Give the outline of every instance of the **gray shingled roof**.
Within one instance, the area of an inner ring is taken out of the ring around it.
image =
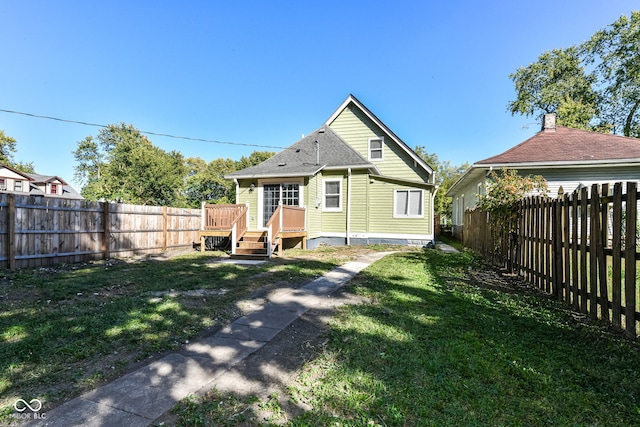
[[[312,176],[320,170],[328,168],[371,168],[375,170],[375,166],[365,159],[333,131],[325,126],[304,137],[296,143],[260,164],[227,174],[225,178],[231,179],[236,178],[252,178],[294,176]],[[318,159],[317,148],[319,148],[319,162]]]
[[[34,180],[30,183],[30,188],[29,195],[36,195],[62,198],[75,199],[83,199],[83,197],[72,187],[59,177],[55,176],[43,175],[31,173],[23,173]],[[47,195],[40,189],[35,185],[43,183],[58,180],[62,183],[61,184],[62,192],[54,195]]]

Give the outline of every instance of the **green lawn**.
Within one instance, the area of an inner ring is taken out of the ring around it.
[[[315,252],[314,258],[280,258],[256,268],[211,262],[217,253],[194,253],[164,261],[114,261],[4,272],[0,273],[0,425],[8,421],[16,399],[41,399],[46,409],[123,373],[136,362],[167,350],[175,349],[207,328],[223,325],[241,313],[237,303],[264,286],[295,286],[318,276],[351,258],[353,254],[331,249]],[[306,255],[300,251],[289,251],[294,255]]]
[[[477,282],[470,279],[469,267],[476,277],[492,278],[491,274],[474,274],[482,269],[470,254],[448,254],[430,250],[389,256],[368,268],[350,284],[351,291],[368,297],[371,303],[344,307],[333,321],[326,349],[305,366],[296,380],[280,395],[256,403],[254,399],[220,394],[214,390],[202,398],[190,397],[175,407],[179,425],[267,425],[274,423],[292,426],[525,426],[627,426],[640,424],[640,348],[637,342],[629,341],[573,314],[562,305],[530,289],[514,291],[512,283]],[[303,404],[310,409],[301,414],[285,415],[286,401]],[[491,290],[497,286],[504,290]]]

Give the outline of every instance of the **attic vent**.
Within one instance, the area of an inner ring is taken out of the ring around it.
[[[284,161],[283,163],[279,163],[278,166],[286,166],[286,164]]]
[[[323,128],[322,128],[317,132],[321,133],[325,133],[325,129]]]

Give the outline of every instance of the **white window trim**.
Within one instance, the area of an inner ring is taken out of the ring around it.
[[[343,204],[342,205],[343,193],[343,178],[326,178],[322,180],[322,208],[323,212],[342,212],[342,208]],[[339,206],[336,208],[326,206],[326,182],[339,182],[339,189],[340,189],[338,202]]]
[[[424,213],[425,209],[424,204],[425,199],[424,196],[424,190],[420,189],[410,189],[398,189],[394,190],[393,211],[393,218],[424,218]],[[418,190],[421,194],[421,215],[401,215],[397,213],[397,196],[398,192],[418,192]]]
[[[375,136],[377,137],[372,137],[368,138],[368,152],[369,160],[377,162],[378,161],[383,161],[384,159],[384,137],[379,137]],[[372,153],[371,142],[375,140],[379,140],[381,143],[381,148],[379,149],[381,152],[381,157],[379,158],[372,158],[371,153]]]

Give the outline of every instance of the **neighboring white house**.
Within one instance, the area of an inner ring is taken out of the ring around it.
[[[5,192],[23,195],[33,195],[77,199],[84,198],[73,188],[63,180],[56,176],[49,176],[22,172],[5,165],[0,165],[0,192]]]
[[[542,130],[532,137],[500,154],[477,162],[457,181],[447,191],[446,196],[452,198],[452,231],[458,238],[462,236],[464,221],[464,211],[475,207],[478,200],[478,195],[484,193],[488,172],[494,169],[516,169],[520,175],[541,175],[546,179],[550,196],[557,195],[560,186],[565,193],[572,192],[582,186],[590,187],[593,183],[609,183],[633,181],[640,182],[640,139],[556,126],[556,114],[546,114],[544,118]]]

